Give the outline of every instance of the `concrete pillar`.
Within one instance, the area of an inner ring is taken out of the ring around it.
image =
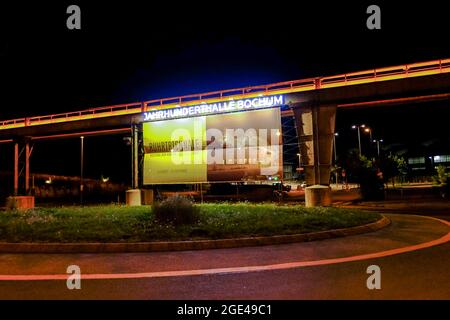
[[[141,201],[143,205],[152,205],[154,201],[154,190],[152,189],[142,189],[141,192]]]
[[[327,206],[331,205],[332,202],[331,189],[329,186],[321,185],[315,185],[307,187],[306,186],[305,193],[305,207]]]
[[[331,202],[331,189],[329,188],[332,163],[333,140],[335,129],[336,106],[332,105],[299,105],[294,108],[294,114],[297,125],[299,140],[300,152],[305,171],[305,175],[306,185],[315,187],[306,188],[305,195],[305,200],[306,206],[312,206],[329,205]],[[319,186],[326,186],[324,188]]]
[[[26,210],[31,209],[35,207],[35,197],[33,196],[11,196],[7,198],[6,203],[6,208],[9,210]]]
[[[139,189],[131,189],[126,191],[126,205],[131,206],[139,206],[142,204],[141,199],[141,190]]]

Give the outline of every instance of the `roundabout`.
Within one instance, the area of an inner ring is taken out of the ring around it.
[[[413,298],[431,294],[422,286],[432,278],[434,293],[440,297],[448,297],[449,279],[445,261],[449,260],[450,223],[446,221],[422,216],[387,214],[392,222],[390,226],[374,232],[347,237],[300,243],[241,248],[172,252],[101,254],[2,254],[0,272],[1,298],[100,299],[248,299],[267,298],[271,299],[336,298],[351,298],[358,293],[361,297],[394,298],[401,293]],[[365,286],[366,267],[378,263],[383,273],[383,289],[376,292],[367,290]],[[66,289],[65,280],[69,277],[65,272],[68,265],[79,265],[81,270],[82,289],[71,291]],[[34,288],[30,292],[24,288]]]

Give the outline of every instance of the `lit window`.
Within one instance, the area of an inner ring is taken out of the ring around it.
[[[433,156],[435,157],[433,159],[435,163],[439,163],[450,162],[450,155],[439,155],[437,156]]]
[[[408,164],[412,165],[413,164],[424,164],[425,162],[425,158],[423,157],[416,157],[414,158],[408,158]]]

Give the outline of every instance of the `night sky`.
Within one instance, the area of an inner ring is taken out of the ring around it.
[[[420,4],[405,2],[397,7],[379,2],[382,12],[382,30],[367,30],[365,23],[367,16],[365,10],[371,2],[327,4],[323,0],[307,6],[296,2],[279,1],[268,3],[260,1],[211,1],[206,3],[166,1],[163,5],[146,0],[147,5],[132,1],[103,2],[95,1],[59,1],[52,4],[40,1],[0,7],[0,119],[64,112],[100,106],[281,81],[333,74],[407,63],[450,57],[449,24],[448,13],[437,3],[430,1]],[[366,123],[374,128],[374,135],[383,138],[391,144],[417,143],[438,137],[449,138],[448,119],[450,106],[441,104],[421,108],[397,107],[393,110],[377,110],[347,111],[338,113],[338,131],[342,133],[340,153],[356,145],[356,134],[349,129],[352,123]],[[98,177],[101,170],[118,179],[129,176],[128,170],[117,170],[118,166],[127,165],[128,156],[118,156],[127,150],[120,138],[100,140],[100,146],[88,145],[87,158],[91,149],[91,163],[86,169],[89,176]],[[34,169],[40,171],[71,174],[77,174],[78,141],[69,141],[41,145],[41,155],[56,149],[60,155],[52,161],[36,161]],[[81,8],[82,30],[68,30],[66,26],[66,7],[71,4],[78,4]]]

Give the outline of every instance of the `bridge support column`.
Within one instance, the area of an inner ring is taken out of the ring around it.
[[[6,205],[8,209],[29,209],[34,207],[34,196],[30,195],[29,178],[29,162],[31,154],[31,150],[29,142],[27,139],[20,139],[14,142],[14,152],[13,185],[13,196],[8,197]]]
[[[26,195],[30,195],[31,194],[30,185],[30,161],[31,151],[29,142],[27,141],[25,145],[25,193]]]
[[[336,106],[332,105],[330,106],[316,105],[306,106],[302,105],[294,109],[294,113],[297,124],[301,161],[305,171],[305,178],[307,186],[305,193],[305,203],[307,207],[316,206],[323,206],[330,205],[332,201],[330,183],[330,177],[332,162],[333,138],[335,130]]]
[[[20,143],[16,142],[14,144],[14,174],[13,172],[14,180],[14,193],[13,191],[14,196],[17,196],[19,192],[19,144]]]

